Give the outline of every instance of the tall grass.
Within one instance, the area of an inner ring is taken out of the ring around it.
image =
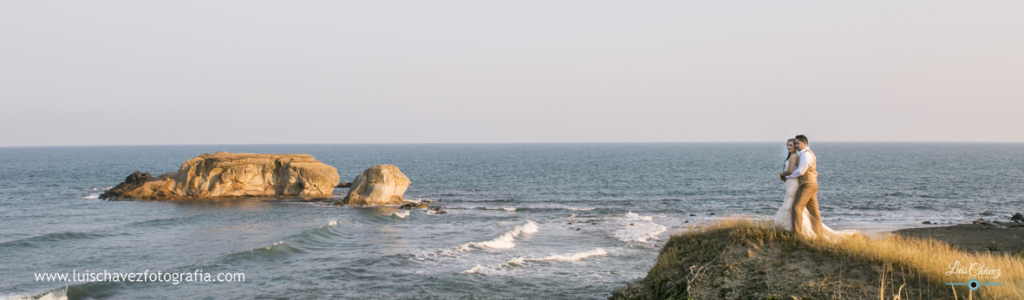
[[[672,238],[705,233],[710,231],[729,230],[734,241],[740,243],[779,242],[804,247],[834,255],[846,261],[857,261],[876,264],[890,268],[904,268],[915,272],[941,286],[948,282],[966,282],[973,277],[961,275],[958,279],[954,274],[947,275],[951,270],[951,265],[959,261],[962,268],[976,263],[987,268],[998,269],[1001,274],[996,278],[978,278],[982,282],[997,282],[1002,284],[981,286],[974,294],[984,299],[1024,299],[1024,258],[1005,254],[980,253],[962,251],[943,242],[932,239],[922,239],[905,237],[889,233],[871,234],[859,233],[830,241],[822,239],[812,239],[797,235],[772,226],[771,221],[752,220],[745,217],[734,217],[692,226]],[[955,291],[959,298],[966,299],[969,292],[966,286],[958,286]],[[884,286],[884,280],[879,292],[892,289],[891,295],[898,295],[898,287]],[[954,287],[950,286],[950,294],[954,292]],[[670,263],[659,261],[658,265]]]

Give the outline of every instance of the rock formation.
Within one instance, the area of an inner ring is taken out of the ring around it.
[[[407,188],[411,182],[396,166],[390,165],[377,165],[366,170],[356,177],[353,181],[346,197],[339,203],[354,205],[400,205],[405,203],[403,196]]]
[[[147,173],[136,172],[128,176],[125,181],[100,196],[104,199],[156,199],[165,200],[226,198],[231,197],[266,197],[283,196],[328,197],[333,195],[333,189],[340,180],[336,169],[316,160],[312,156],[304,154],[259,154],[218,152],[214,154],[204,154],[184,162],[177,172],[171,172],[155,177]]]

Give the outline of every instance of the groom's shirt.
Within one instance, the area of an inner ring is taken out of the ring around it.
[[[798,152],[799,162],[798,168],[791,174],[785,178],[798,178],[806,173],[809,168],[815,161],[815,157],[811,153],[809,147],[807,147],[802,150]]]

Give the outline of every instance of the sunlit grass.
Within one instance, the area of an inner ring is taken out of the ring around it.
[[[1024,299],[1024,257],[1007,254],[964,252],[941,241],[905,237],[889,233],[869,234],[858,233],[831,241],[807,238],[772,226],[771,221],[752,220],[744,217],[733,217],[692,226],[671,238],[678,239],[727,232],[733,243],[742,244],[760,244],[772,242],[779,243],[788,247],[803,248],[829,254],[845,261],[883,266],[881,276],[886,276],[886,269],[905,269],[915,273],[937,285],[943,285],[947,282],[967,282],[972,276],[946,275],[953,263],[959,261],[961,266],[968,268],[975,263],[988,268],[1000,270],[998,278],[978,278],[982,282],[1000,282],[1001,286],[983,286],[973,295],[983,299]],[[675,266],[682,254],[673,252],[673,248],[667,247],[652,270],[654,274]],[[886,280],[880,280],[879,295],[888,300],[900,295],[907,297],[895,287],[885,285]],[[958,299],[966,299],[969,291],[966,286],[957,286],[956,291]],[[715,253],[688,253],[684,255],[698,255],[713,256]],[[953,295],[953,286],[948,291]]]

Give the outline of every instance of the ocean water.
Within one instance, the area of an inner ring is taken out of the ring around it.
[[[69,299],[316,299],[333,298],[402,299],[604,299],[615,289],[645,276],[666,239],[691,224],[731,215],[770,218],[781,204],[784,188],[776,175],[783,170],[784,143],[700,143],[696,144],[519,144],[497,145],[270,145],[0,148],[0,298],[66,291]],[[1013,212],[1024,211],[1024,144],[811,143],[819,161],[821,206],[825,223],[835,228],[880,231],[919,226],[924,220],[947,225],[982,218],[1007,219]],[[184,160],[214,151],[269,153],[307,153],[338,169],[343,181],[350,181],[364,169],[377,164],[396,164],[413,181],[406,194],[407,200],[428,200],[448,213],[435,215],[428,211],[332,206],[328,202],[284,199],[207,202],[105,201],[96,197],[134,171],[161,173],[176,170]],[[105,272],[245,273],[243,282],[60,282],[35,280],[36,273]]]

